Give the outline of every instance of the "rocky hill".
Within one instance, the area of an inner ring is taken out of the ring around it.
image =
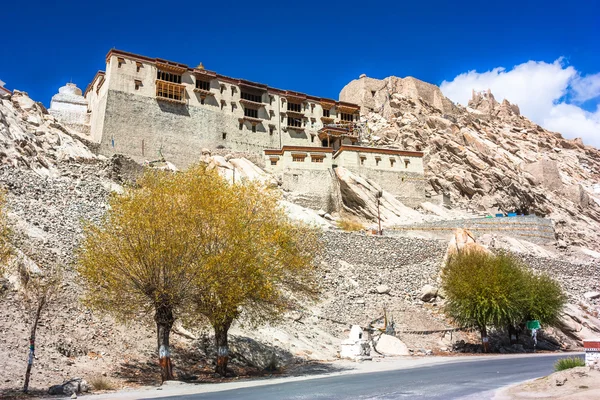
[[[600,223],[600,150],[584,145],[580,139],[570,140],[564,138],[558,133],[548,131],[521,115],[518,107],[505,100],[499,104],[490,92],[474,93],[467,108],[455,104],[444,96],[439,88],[411,77],[405,78],[390,77],[380,80],[363,76],[344,87],[340,94],[340,100],[360,103],[366,128],[362,143],[425,152],[425,172],[430,184],[429,194],[432,198],[443,197],[447,206],[493,215],[498,212],[516,212],[549,217],[555,221],[559,247],[571,246],[600,252],[600,234],[597,228]]]
[[[81,141],[25,93],[0,94],[0,186],[6,191],[10,219],[14,228],[17,251],[7,275],[0,283],[0,358],[6,361],[0,367],[0,391],[21,386],[27,355],[30,317],[22,311],[17,266],[35,271],[59,265],[65,272],[60,295],[42,318],[38,334],[32,387],[42,389],[76,376],[91,377],[106,374],[117,386],[157,381],[157,371],[154,327],[143,316],[127,325],[119,324],[107,317],[85,308],[79,301],[82,290],[73,267],[84,221],[97,221],[107,209],[107,199],[111,192],[121,192],[123,183],[140,171],[141,166],[123,157],[108,158],[94,154],[92,145]],[[444,331],[454,328],[439,311],[440,298],[421,292],[426,285],[435,286],[439,269],[447,244],[445,240],[379,236],[341,232],[328,220],[311,211],[291,203],[283,202],[292,217],[319,224],[323,229],[323,253],[322,301],[286,315],[282,324],[251,329],[235,326],[231,342],[236,372],[243,374],[250,368],[261,370],[275,359],[277,366],[289,366],[297,362],[334,359],[351,324],[367,325],[376,319],[375,325],[381,327],[384,309],[395,322],[398,334],[413,354],[450,353],[453,341],[471,338],[470,332],[453,332],[452,340]],[[525,254],[521,256],[535,268],[549,271],[558,276],[573,303],[582,302],[589,312],[574,306],[567,311],[562,331],[553,333],[546,343],[551,348],[577,346],[585,335],[598,333],[593,313],[599,299],[585,298],[587,292],[598,290],[599,268],[592,263],[575,263]],[[211,379],[210,335],[177,327],[173,340],[176,371],[180,377],[193,375]],[[364,140],[418,149],[416,134],[408,134],[410,125],[373,113],[368,117],[374,133]],[[253,177],[273,186],[273,179],[252,163],[236,154],[212,155],[205,151],[201,160],[211,166],[223,166],[227,177]],[[391,99],[415,110],[403,114],[403,118],[414,118],[415,131],[434,140],[441,128],[427,125],[426,132],[416,129],[420,119],[445,121],[450,117],[426,103],[396,94]],[[384,196],[381,211],[391,223],[433,221],[441,217],[407,208],[392,197]],[[436,177],[429,172],[434,196],[437,181],[458,205],[474,203],[475,193],[470,199],[443,175]],[[428,157],[433,166],[453,154],[444,148],[428,147]],[[358,190],[350,181],[362,181],[340,170],[340,179],[347,183],[342,192],[356,198]],[[432,91],[431,101],[450,112],[459,113],[461,109]],[[479,114],[465,111],[481,127],[493,124]],[[362,182],[363,195],[372,200],[375,189]],[[374,210],[371,203],[362,208],[363,216],[372,218]],[[386,115],[395,108],[384,101],[381,114]],[[416,111],[417,104],[428,113],[426,117]],[[558,152],[581,152],[579,147]],[[460,147],[471,157],[467,144]],[[569,237],[570,224],[562,232]],[[571,219],[583,225],[585,219]],[[418,90],[417,83],[407,87]],[[588,210],[598,211],[593,204]]]

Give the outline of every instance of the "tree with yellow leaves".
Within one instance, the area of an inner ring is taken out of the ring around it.
[[[210,195],[214,200],[206,224],[210,226],[211,238],[205,249],[202,275],[197,275],[194,308],[197,314],[204,315],[214,329],[217,353],[216,372],[225,377],[229,355],[227,333],[234,321],[240,317],[253,324],[277,320],[287,310],[296,306],[299,299],[315,299],[318,293],[317,277],[318,271],[314,258],[318,250],[317,232],[308,226],[292,222],[278,203],[278,197],[275,192],[264,189],[257,183],[243,182],[238,184],[229,184],[221,191]]]
[[[141,315],[152,316],[157,328],[157,343],[162,381],[173,379],[169,340],[170,332],[175,321],[188,308],[195,285],[203,271],[204,253],[213,233],[205,221],[211,220],[212,194],[226,189],[226,182],[216,173],[199,168],[178,174],[156,170],[147,170],[137,183],[137,187],[128,189],[122,194],[113,195],[110,201],[110,210],[99,224],[91,224],[86,227],[78,262],[78,270],[87,287],[84,301],[93,308],[107,312],[124,321],[130,321]]]
[[[138,181],[138,187],[112,197],[108,214],[100,224],[87,226],[79,260],[79,271],[88,287],[85,299],[89,305],[124,319],[135,318],[139,313],[152,314],[157,327],[157,342],[163,382],[173,378],[169,346],[169,334],[177,317],[196,322],[202,316],[214,327],[218,352],[217,372],[225,375],[228,357],[227,332],[232,323],[243,312],[252,323],[274,319],[301,298],[313,298],[317,295],[316,268],[313,259],[317,249],[317,235],[310,227],[292,224],[278,204],[278,196],[272,191],[254,183],[244,182],[232,184],[204,166],[195,166],[180,174],[150,170]]]

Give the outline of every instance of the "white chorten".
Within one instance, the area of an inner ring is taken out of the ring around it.
[[[82,95],[82,91],[73,83],[68,83],[64,86],[59,88],[59,92],[52,97],[49,112],[62,123],[75,131],[85,133],[89,133],[89,122],[88,105],[87,101]]]

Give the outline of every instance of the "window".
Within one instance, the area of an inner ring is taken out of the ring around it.
[[[270,159],[271,166],[272,165],[277,165],[277,159]]]
[[[288,111],[299,112],[300,114],[301,110],[301,104],[297,103],[292,103],[288,102],[287,109]]]
[[[196,80],[196,88],[199,89],[207,91],[211,90],[210,89],[210,81]]]
[[[256,125],[253,124],[252,127],[252,132],[256,132]]]
[[[246,108],[244,108],[244,116],[254,118],[258,118],[258,110],[254,109]]]
[[[323,112],[323,116],[326,117],[330,117],[330,110],[328,109],[324,109]]]
[[[301,118],[296,118],[288,117],[288,126],[295,127],[302,127],[302,122]]]
[[[139,90],[139,89],[142,85],[142,81],[137,79],[133,82],[135,82],[135,90]]]
[[[182,80],[182,76],[180,75],[174,74],[167,72],[158,70],[157,73],[157,79],[165,81],[174,83],[181,84]]]
[[[260,95],[244,92],[241,93],[241,98],[247,100],[259,103],[263,102],[262,101],[262,96]]]
[[[118,60],[118,68],[121,68],[121,65],[125,63],[125,62],[124,58],[118,57],[117,62]]]
[[[269,126],[269,134],[272,135],[273,135],[274,131],[274,126]]]
[[[408,159],[406,159],[404,160],[405,168],[409,168],[408,167],[410,163],[410,160]]]
[[[394,167],[395,162],[396,160],[392,158],[390,158],[390,166],[393,167]]]
[[[185,87],[179,84],[175,83],[168,82],[158,79],[156,81],[156,97],[160,98],[173,100],[177,102],[185,102]]]
[[[302,154],[293,154],[292,157],[292,161],[295,162],[304,162],[306,155]]]
[[[311,156],[311,161],[314,163],[323,163],[324,161],[324,156],[320,155],[315,155]]]
[[[353,120],[353,115],[348,113],[340,113],[340,119],[343,121],[352,122]]]
[[[140,70],[142,66],[143,65],[139,62],[136,62],[136,72],[140,72]]]
[[[381,160],[381,158],[379,157],[375,157],[376,166],[378,166]]]
[[[371,91],[371,95],[374,96],[375,96],[376,91],[375,93],[375,91]]]
[[[242,130],[243,128],[243,124],[241,123],[239,123],[239,130]]]
[[[222,139],[225,140],[226,140],[227,134],[226,132],[222,132]]]
[[[360,164],[363,165],[364,165],[366,158],[366,156],[360,156]]]

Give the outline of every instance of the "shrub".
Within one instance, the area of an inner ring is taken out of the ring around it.
[[[115,386],[110,380],[103,376],[98,375],[93,377],[89,380],[89,384],[93,387],[94,390],[114,390]]]
[[[568,357],[570,358],[565,358],[557,360],[558,361],[554,364],[554,368],[556,372],[561,371],[572,368],[585,366],[585,360],[579,357]]]
[[[364,226],[360,223],[352,220],[347,219],[343,219],[339,221],[338,220],[337,224],[339,228],[345,231],[349,232],[363,230]]]

